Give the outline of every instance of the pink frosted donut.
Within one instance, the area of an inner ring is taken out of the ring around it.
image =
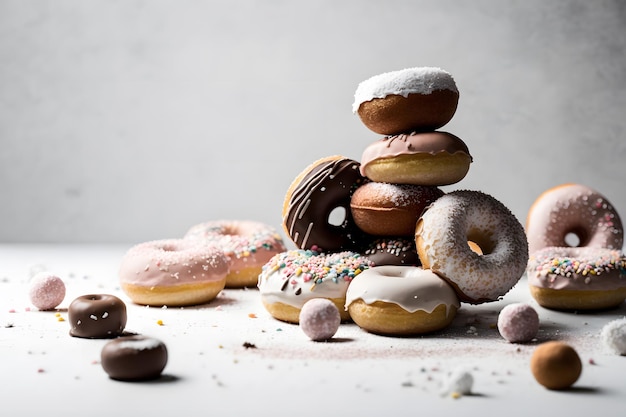
[[[225,221],[212,221],[195,225],[189,229],[184,238],[198,241],[220,248],[228,258],[230,262],[230,268],[226,280],[226,288],[238,288],[252,286],[256,286],[258,277],[264,264],[273,256],[286,250],[282,239],[275,229],[263,223],[254,221]]]
[[[623,227],[619,216],[609,201],[602,195],[596,191],[584,185],[569,183],[551,188],[545,191],[535,200],[527,215],[526,229],[530,254],[545,247],[584,247],[605,248],[621,250],[623,245]],[[573,243],[567,239],[575,239]]]
[[[472,303],[495,301],[508,292],[524,274],[528,259],[528,247],[523,227],[509,209],[493,197],[479,191],[460,190],[451,192],[439,198],[427,209],[418,222],[416,228],[416,244],[419,256],[424,268],[429,269],[446,279],[456,289],[461,301]]]
[[[534,252],[529,258],[527,270],[528,283],[531,295],[543,307],[562,310],[595,310],[613,308],[619,306],[626,298],[626,258],[621,251],[604,248],[580,247],[547,247]]]
[[[122,259],[119,271],[121,289],[137,304],[160,306],[164,305],[179,306],[202,304],[213,300],[225,286],[229,265],[228,259],[219,248],[207,245],[200,245],[192,240],[176,239],[166,239],[141,243],[129,249]]]

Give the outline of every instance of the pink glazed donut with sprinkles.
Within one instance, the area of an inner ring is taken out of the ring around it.
[[[252,221],[241,221],[223,220],[221,221],[212,221],[194,225],[189,229],[184,238],[205,244],[219,247],[229,259],[230,265],[229,273],[226,277],[226,288],[232,288],[253,287],[257,285],[258,276],[264,264],[268,262],[271,257],[286,250],[283,240],[274,228],[260,222]]]
[[[626,299],[626,259],[621,251],[604,248],[578,247],[547,247],[534,252],[530,257],[527,269],[528,284],[531,294],[538,304],[544,307],[557,310],[599,310],[617,307]]]
[[[331,300],[337,307],[343,321],[349,320],[350,316],[344,308],[347,289],[353,278],[374,264],[368,259],[357,253],[348,251],[325,254],[310,250],[291,250],[276,255],[263,267],[263,271],[258,278],[258,286],[263,304],[267,311],[275,318],[282,321],[298,324],[301,310],[306,302],[315,298],[325,298]]]
[[[583,247],[604,248],[621,250],[623,245],[623,229],[620,217],[609,201],[601,194],[595,190],[583,185],[571,183],[567,183],[545,190],[535,201],[527,214],[526,231],[530,254],[545,247]]]

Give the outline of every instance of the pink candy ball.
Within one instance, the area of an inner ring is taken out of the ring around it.
[[[33,277],[30,283],[29,296],[32,304],[40,310],[50,310],[56,308],[63,300],[65,296],[66,290],[64,282],[58,277],[46,272],[40,272]]]
[[[521,343],[531,341],[537,334],[539,327],[539,318],[537,312],[529,305],[522,303],[514,303],[506,306],[502,309],[498,317],[497,327],[501,335],[508,341],[512,343]]]
[[[333,337],[339,328],[341,321],[339,310],[333,302],[327,299],[321,298],[316,298],[306,302],[301,309],[299,317],[299,325],[303,332],[313,341],[322,341],[327,340]]]

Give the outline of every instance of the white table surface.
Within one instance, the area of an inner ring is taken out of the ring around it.
[[[211,303],[197,307],[177,308],[150,308],[132,304],[118,286],[117,271],[120,259],[130,245],[102,246],[0,245],[0,415],[5,416],[130,416],[140,412],[148,415],[275,416],[387,416],[481,415],[545,415],[586,416],[601,412],[603,416],[623,416],[626,412],[626,358],[607,351],[598,337],[603,324],[626,315],[625,304],[612,311],[589,314],[555,312],[539,307],[529,295],[525,277],[501,301],[475,306],[464,304],[450,327],[436,334],[411,338],[384,337],[367,333],[354,324],[342,324],[332,343],[311,342],[296,325],[276,321],[264,310],[256,290],[225,290]],[[66,282],[67,295],[57,312],[67,319],[67,306],[75,297],[90,293],[111,293],[125,300],[128,310],[127,330],[161,339],[168,347],[169,361],[160,380],[136,383],[110,380],[99,364],[101,347],[108,341],[69,337],[68,321],[60,321],[56,312],[40,312],[29,304],[27,283],[34,272],[44,269],[56,273]],[[538,344],[550,340],[565,340],[577,350],[583,362],[583,374],[570,391],[549,391],[536,382],[529,369],[529,358]],[[529,302],[539,313],[541,325],[537,340],[527,344],[510,344],[502,338],[495,327],[499,310],[509,302]],[[473,394],[456,399],[443,393],[448,373],[464,367],[474,377]]]

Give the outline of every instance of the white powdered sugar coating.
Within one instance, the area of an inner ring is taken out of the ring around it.
[[[394,184],[378,182],[371,182],[366,184],[370,192],[374,192],[378,198],[378,200],[392,203],[396,207],[404,207],[414,204],[418,204],[428,196],[433,193],[427,189],[417,186],[406,184]]]
[[[117,340],[117,346],[122,349],[126,349],[126,348],[140,351],[147,350],[155,349],[162,345],[161,341],[157,339],[148,337],[143,337],[141,338],[128,338],[126,339],[122,338]]]
[[[508,292],[524,274],[528,260],[528,245],[523,227],[509,209],[493,197],[480,191],[458,190],[449,193],[439,198],[427,209],[419,222],[416,237],[423,241],[423,250],[431,269],[446,278],[457,287],[461,300],[473,303],[479,303],[497,300]],[[477,254],[470,249],[467,241],[473,241],[481,247],[483,254]]]
[[[383,98],[389,95],[399,95],[406,97],[410,94],[430,94],[434,91],[439,90],[450,90],[458,93],[457,86],[451,74],[437,67],[416,67],[380,74],[372,77],[360,83],[356,90],[352,108],[354,113],[356,113],[361,103],[377,98]]]
[[[621,355],[626,355],[626,318],[612,320],[604,326],[601,331],[601,338],[603,345],[616,354]]]

